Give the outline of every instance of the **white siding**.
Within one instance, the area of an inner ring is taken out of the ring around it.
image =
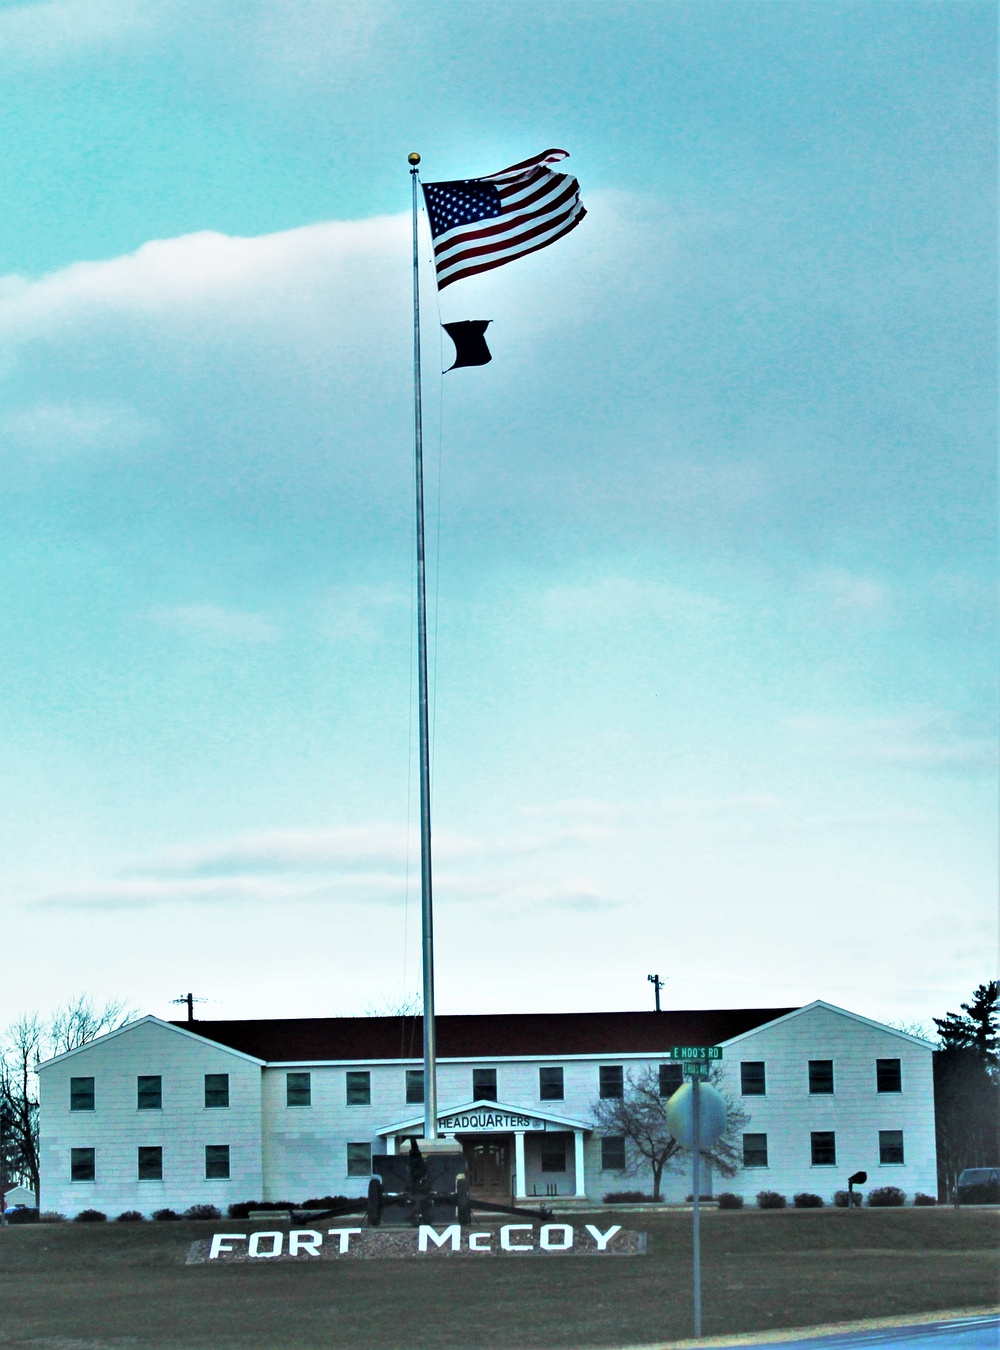
[[[223,1211],[230,1202],[260,1197],[262,1186],[261,1145],[261,1071],[259,1065],[222,1047],[191,1036],[154,1019],[146,1019],[41,1068],[41,1208],[71,1216],[86,1208],[97,1208],[111,1216],[130,1208],[148,1214],[161,1207],[182,1211],[195,1203],[213,1203]],[[137,1181],[137,1151],[140,1146],[163,1147],[163,1181]],[[231,1180],[208,1180],[205,1176],[205,1145],[229,1144]],[[137,1109],[137,1076],[158,1074],[162,1079],[162,1110]],[[230,1108],[204,1107],[204,1074],[229,1074]],[[74,1183],[69,1172],[73,1147],[96,1149],[96,1180]],[[92,1077],[95,1081],[95,1110],[70,1111],[70,1077]]]

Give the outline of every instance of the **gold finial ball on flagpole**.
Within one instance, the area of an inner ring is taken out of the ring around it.
[[[408,161],[411,165],[415,166],[419,164],[421,160],[420,154],[416,152],[411,152],[408,156]]]

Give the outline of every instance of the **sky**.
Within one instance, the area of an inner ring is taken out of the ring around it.
[[[551,146],[567,148],[589,215],[552,248],[436,294],[425,220],[421,222],[432,669],[437,995],[441,1013],[651,1008],[655,973],[667,1008],[793,1006],[820,997],[869,1017],[927,1025],[996,973],[997,839],[995,13],[993,4],[817,0],[489,0],[46,0],[0,5],[0,115],[6,157],[0,214],[0,727],[0,1024],[83,991],[165,1017],[192,990],[203,1018],[351,1015],[401,1007],[420,989],[408,151],[419,150],[427,182],[488,174]],[[452,358],[439,321],[491,318],[492,365],[439,375]]]

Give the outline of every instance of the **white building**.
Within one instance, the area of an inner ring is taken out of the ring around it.
[[[893,1183],[908,1193],[937,1191],[930,1044],[820,1001],[802,1008],[681,1012],[445,1016],[438,1018],[440,1133],[455,1135],[466,1149],[472,1192],[483,1198],[558,1197],[567,1202],[598,1201],[609,1191],[650,1188],[649,1175],[625,1176],[623,1139],[596,1131],[593,1110],[598,1098],[620,1095],[629,1078],[653,1068],[667,1097],[679,1081],[667,1054],[673,1045],[720,1045],[725,1089],[751,1117],[741,1132],[742,1169],[715,1187],[754,1197],[759,1190],[817,1193],[828,1201],[857,1169],[868,1172],[868,1188]],[[421,1024],[411,1017],[172,1023],[147,1017],[41,1065],[41,1208],[72,1215],[86,1208],[141,1211],[253,1200],[301,1202],[330,1194],[362,1195],[371,1172],[371,1157],[422,1131]],[[677,1170],[664,1173],[664,1198],[681,1201],[691,1190],[687,1157]]]

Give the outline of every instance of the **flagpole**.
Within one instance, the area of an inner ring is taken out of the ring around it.
[[[424,1138],[437,1139],[436,1029],[435,1024],[429,742],[429,719],[424,511],[423,449],[418,228],[418,179],[420,155],[414,152],[409,155],[412,193],[412,217],[414,404],[414,433],[416,509],[419,740],[423,1018],[424,1111]]]

